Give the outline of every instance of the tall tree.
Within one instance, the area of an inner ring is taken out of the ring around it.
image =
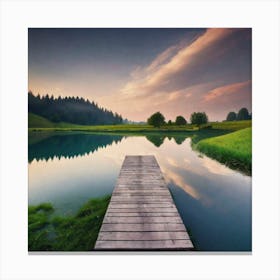
[[[241,108],[238,113],[237,116],[237,120],[249,120],[250,118],[250,116],[247,108]]]
[[[228,121],[235,121],[237,118],[237,116],[235,112],[229,112],[226,119]]]
[[[186,119],[182,116],[177,116],[175,122],[176,125],[186,125],[187,123]]]
[[[194,124],[198,125],[199,127],[202,124],[206,124],[208,122],[208,118],[205,112],[196,112],[192,113],[190,120],[191,118],[191,123]]]
[[[148,124],[153,126],[155,127],[159,127],[163,125],[164,125],[165,121],[165,117],[159,112],[157,112],[155,113],[148,118],[147,122]]]

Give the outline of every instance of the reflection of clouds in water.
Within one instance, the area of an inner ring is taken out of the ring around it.
[[[172,166],[180,168],[180,166],[173,158],[167,157],[166,159],[167,163],[168,163]]]
[[[167,183],[173,183],[181,188],[186,191],[189,195],[198,200],[201,198],[200,194],[198,193],[196,189],[186,183],[183,177],[169,169],[167,169],[164,167],[162,167],[162,170],[165,176]]]
[[[234,173],[234,171],[223,165],[222,165],[216,161],[209,158],[205,156],[202,158],[200,158],[201,163],[209,172],[214,174],[227,176],[228,175],[233,175]]]

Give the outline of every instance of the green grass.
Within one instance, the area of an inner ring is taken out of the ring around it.
[[[84,204],[76,214],[72,216],[63,217],[59,216],[53,216],[54,208],[50,203],[44,203],[37,206],[29,206],[28,211],[28,247],[29,251],[89,251],[93,250],[104,216],[110,200],[110,196],[98,199],[93,199]]]
[[[243,121],[232,121],[218,122],[214,122],[210,123],[210,124],[213,130],[214,129],[229,130],[234,131],[250,127],[252,126],[252,121],[250,120],[247,120]]]
[[[195,131],[199,129],[191,125],[183,126],[163,126],[159,128],[154,127],[149,125],[137,124],[132,124],[110,125],[81,125],[65,124],[61,123],[51,127],[33,127],[29,128],[29,131],[79,131],[90,132],[119,133],[131,133],[135,132],[139,133],[152,132],[182,132]]]
[[[29,131],[43,131],[47,132],[54,131],[78,131],[93,132],[116,133],[143,133],[158,132],[162,133],[169,132],[193,132],[199,130],[198,126],[189,124],[180,126],[176,125],[165,125],[158,128],[149,125],[143,124],[130,124],[108,125],[81,125],[66,123],[65,122],[55,123],[51,122],[48,120],[35,114],[29,113],[28,117],[29,125]],[[226,130],[234,131],[245,128],[251,126],[251,121],[235,121],[233,122],[217,122],[209,123],[200,127],[200,130],[207,129]]]
[[[69,128],[67,129],[74,128],[72,129],[76,128],[83,127],[85,126],[82,126],[74,124],[62,122],[56,123],[52,122],[45,118],[36,114],[30,113],[28,113],[28,128],[32,130],[53,130],[61,128],[64,129]]]
[[[234,169],[237,169],[247,174],[251,174],[252,162],[252,144],[251,146],[252,138],[252,128],[246,128],[241,130],[224,135],[207,139],[202,140],[197,143],[195,147],[200,151],[205,154],[221,162]]]
[[[28,127],[31,128],[41,127],[44,128],[50,128],[54,127],[54,124],[50,121],[45,118],[38,115],[32,113],[28,113]]]

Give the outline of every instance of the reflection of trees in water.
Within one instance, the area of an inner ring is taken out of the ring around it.
[[[197,132],[192,135],[192,144],[196,144],[200,141],[204,139],[211,138],[211,137],[215,137],[219,136],[224,135],[231,132],[231,131],[224,130],[210,129],[203,129]]]
[[[175,136],[177,137],[173,137],[173,138],[178,145],[182,144],[185,140],[187,137],[188,136]]]
[[[151,142],[157,147],[160,147],[163,143],[166,137],[167,138],[170,140],[173,138],[175,142],[179,145],[183,143],[184,142],[186,138],[190,137],[190,135],[172,135],[146,135],[146,139]]]
[[[205,129],[201,129],[201,130],[193,132],[187,134],[167,135],[156,134],[150,135],[146,135],[146,139],[151,142],[157,147],[160,147],[164,142],[164,141],[166,137],[169,141],[173,138],[175,142],[179,145],[183,143],[185,139],[190,137],[192,142],[190,143],[195,144],[199,141],[204,139],[218,136],[226,134],[230,132],[230,131],[223,130]]]
[[[35,159],[38,160],[42,159],[45,160],[52,159],[55,157],[61,158],[62,157],[69,158],[90,153],[107,146],[115,142],[116,143],[120,142],[124,136],[117,135],[81,134],[55,135],[43,135],[43,134],[29,139],[28,152],[28,161],[31,162]],[[230,132],[219,130],[201,130],[201,131],[193,133],[178,135],[169,135],[171,134],[163,135],[159,134],[145,135],[146,139],[152,143],[157,147],[160,147],[164,142],[165,138],[172,139],[179,145],[183,143],[187,137],[191,137],[193,145],[199,141],[199,140],[224,134]]]
[[[113,142],[117,143],[122,140],[123,136],[107,135],[76,134],[70,135],[55,135],[33,144],[28,145],[28,161],[31,162],[35,159],[38,160],[44,159],[45,160],[52,159],[55,157],[62,158],[60,157],[70,158],[81,155],[88,154],[92,152],[96,151],[100,148],[102,148],[112,144]]]
[[[160,147],[163,143],[166,136],[156,135],[146,135],[147,140],[153,143],[156,147]]]

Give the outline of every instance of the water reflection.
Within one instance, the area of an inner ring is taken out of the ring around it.
[[[157,147],[159,147],[163,144],[165,137],[165,136],[152,135],[148,135],[147,134],[146,139],[152,143]]]
[[[203,251],[251,251],[251,177],[232,170],[205,156],[200,157],[198,153],[194,152],[191,147],[191,140],[190,135],[171,136],[151,135],[139,137],[133,136],[128,137],[108,135],[81,134],[77,135],[42,137],[37,141],[30,141],[29,149],[30,153],[29,174],[29,203],[34,204],[47,201],[52,202],[59,212],[65,214],[72,213],[91,197],[96,197],[111,193],[113,189],[125,155],[155,155],[174,198],[175,203],[181,215],[186,226],[190,228],[196,244]],[[192,139],[202,138],[204,134],[191,137]],[[38,161],[32,159],[44,159]]]
[[[66,134],[55,135],[45,138],[39,142],[35,142],[35,138],[39,136],[35,133],[29,135],[30,142],[34,144],[28,145],[28,159],[31,163],[34,159],[39,160],[47,160],[52,159],[55,157],[62,158],[60,157],[70,158],[87,154],[96,151],[100,148],[106,147],[107,145],[111,145],[113,142],[118,143],[124,136],[108,135],[79,134],[72,134],[64,135]]]
[[[160,147],[164,142],[165,138],[167,138],[169,140],[174,139],[174,140],[178,145],[182,144],[185,140],[187,138],[192,136],[191,134],[185,135],[156,135],[150,134],[152,135],[146,135],[146,139],[152,143],[157,147]]]

